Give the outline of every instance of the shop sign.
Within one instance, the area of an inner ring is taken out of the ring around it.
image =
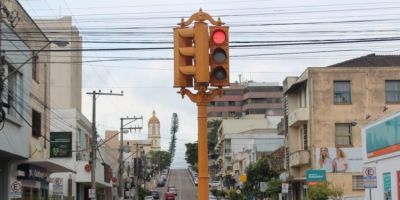
[[[10,190],[10,198],[22,198],[22,186],[21,181],[15,181],[11,183]]]
[[[289,184],[287,183],[282,183],[282,190],[281,188],[282,192],[283,193],[287,194],[289,191]]]
[[[385,173],[383,173],[383,177],[384,193],[384,198],[385,200],[390,199],[388,200],[392,199],[391,186],[391,173],[389,172]]]
[[[61,157],[72,157],[72,132],[51,132],[50,135],[50,157],[54,158]]]
[[[17,167],[18,173],[17,179],[20,180],[33,180],[43,182],[47,182],[47,176],[48,178],[47,170],[43,168],[39,167],[29,164],[21,164]]]
[[[324,170],[307,170],[306,173],[306,178],[307,182],[321,182],[326,181],[326,171]]]
[[[89,198],[93,198],[91,199],[96,198],[96,190],[94,189],[88,189],[88,194]]]
[[[53,185],[53,195],[55,195],[62,196],[63,194],[63,178],[54,178]]]

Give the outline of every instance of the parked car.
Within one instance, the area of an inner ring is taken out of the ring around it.
[[[145,196],[144,200],[153,200],[155,199],[151,196]]]
[[[165,186],[165,182],[163,178],[159,178],[157,181],[157,187],[164,187]]]
[[[152,192],[151,190],[151,196],[155,199],[159,199],[160,197],[160,192],[158,191],[153,190]]]
[[[166,194],[165,192],[164,198],[165,196],[165,200],[175,200],[175,194],[171,193],[172,192],[167,192]]]
[[[196,177],[195,176],[194,181],[195,186],[199,185],[198,184],[198,178]]]

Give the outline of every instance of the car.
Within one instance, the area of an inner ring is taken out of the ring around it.
[[[165,182],[163,178],[159,178],[157,181],[157,187],[164,187],[165,186]]]
[[[175,200],[175,194],[174,194],[170,192],[166,192],[164,196],[165,198],[165,200]]]
[[[159,199],[160,197],[160,192],[158,191],[153,190],[152,192],[151,190],[151,196],[155,199]]]
[[[166,174],[162,174],[161,177],[165,182],[167,179],[167,175]]]
[[[198,183],[198,178],[196,176],[194,179],[194,183],[197,187]]]
[[[168,191],[169,192],[173,193],[176,197],[177,194],[177,192],[176,188],[169,188]]]
[[[153,200],[155,199],[151,196],[145,196],[144,200]]]
[[[215,196],[211,195],[209,195],[209,200],[217,200],[217,198]]]
[[[210,188],[214,189],[218,189],[219,185],[220,187],[220,182],[218,181],[213,181],[209,183]]]

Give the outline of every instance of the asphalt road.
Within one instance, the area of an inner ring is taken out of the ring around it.
[[[171,169],[170,171],[167,185],[175,185],[177,189],[178,193],[176,200],[197,200],[197,188],[193,183],[192,179],[187,169]]]

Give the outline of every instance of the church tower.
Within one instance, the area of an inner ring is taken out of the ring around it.
[[[156,113],[153,109],[153,114],[151,118],[149,119],[148,124],[148,141],[151,146],[151,150],[156,150],[154,151],[160,150],[160,122],[158,118],[156,117]]]

